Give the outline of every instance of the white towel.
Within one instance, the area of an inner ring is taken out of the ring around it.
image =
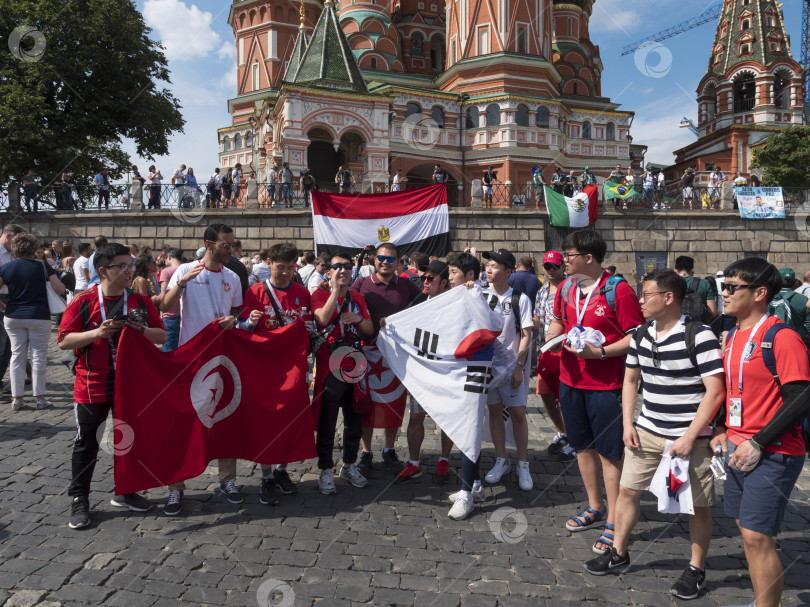
[[[676,514],[681,513],[693,515],[694,509],[689,477],[689,458],[671,457],[669,453],[674,441],[666,440],[661,460],[651,483],[650,490],[658,499],[658,512]],[[670,491],[671,486],[675,487],[674,496]]]
[[[567,344],[575,349],[579,352],[582,352],[586,343],[593,345],[595,347],[599,348],[605,343],[605,336],[599,331],[588,327],[576,326],[567,333]]]

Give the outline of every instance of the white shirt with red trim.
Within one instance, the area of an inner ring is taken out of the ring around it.
[[[213,271],[206,268],[192,280],[182,292],[180,300],[180,329],[179,346],[183,345],[214,320],[231,314],[231,310],[240,308],[243,304],[240,279],[237,274],[222,265],[220,271]],[[178,281],[193,268],[203,262],[196,261],[180,265],[173,275],[168,286],[169,290],[175,287]]]

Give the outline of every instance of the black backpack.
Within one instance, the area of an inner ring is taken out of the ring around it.
[[[691,319],[696,320],[708,325],[712,322],[713,316],[706,303],[701,296],[697,293],[701,280],[699,277],[693,277],[690,288],[689,286],[681,304],[681,313],[690,317]]]
[[[232,184],[232,176],[230,171],[229,171],[222,177],[221,181],[221,185],[224,187],[230,187]]]
[[[511,298],[511,305],[516,333],[519,337],[522,329],[520,319],[519,303],[522,292],[514,289]],[[498,302],[498,296],[493,296],[487,299],[490,309],[494,310]]]
[[[696,335],[700,328],[704,323],[690,318],[686,320],[684,329],[685,335],[685,342],[687,354],[693,366],[697,369],[698,365],[696,357]],[[637,328],[634,339],[637,351],[639,346],[647,334],[653,321],[649,321]]]

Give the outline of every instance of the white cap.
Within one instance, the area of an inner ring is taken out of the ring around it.
[[[718,270],[716,274],[717,277],[724,277],[724,272],[720,270]]]

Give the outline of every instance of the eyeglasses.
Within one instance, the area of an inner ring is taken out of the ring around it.
[[[641,293],[641,297],[645,299],[649,299],[655,295],[667,293],[669,291],[650,292],[646,292],[642,291]]]
[[[550,263],[543,263],[543,268],[549,271],[553,271],[557,270],[562,266],[554,264]]]
[[[396,257],[392,256],[389,256],[377,255],[376,258],[380,263],[387,262],[393,265],[396,261]]]
[[[757,288],[753,285],[747,284],[738,284],[725,282],[721,282],[721,291],[727,291],[730,295],[734,295],[735,291],[738,289],[752,289]]]
[[[333,270],[337,270],[344,269],[348,271],[352,270],[352,264],[349,262],[338,263],[340,262],[331,265],[331,269]]]
[[[117,268],[122,271],[134,271],[136,267],[134,263],[121,263],[117,264],[111,264],[103,267],[108,268]]]
[[[584,256],[589,254],[574,253],[576,254],[566,254],[568,253],[564,254],[564,257],[566,261],[570,261],[571,259],[580,256]]]

